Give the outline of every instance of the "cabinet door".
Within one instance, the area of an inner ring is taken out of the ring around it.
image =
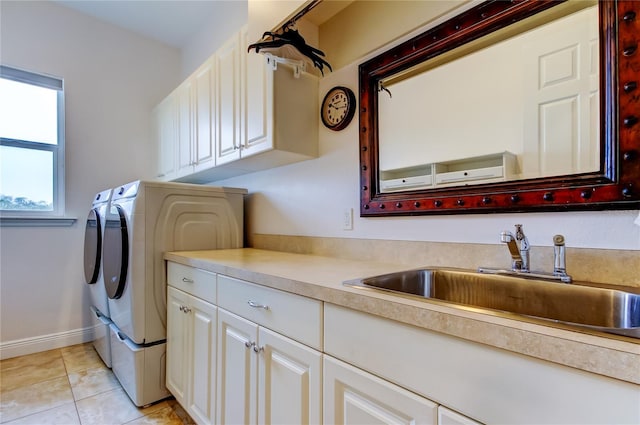
[[[189,362],[189,381],[188,402],[186,407],[188,412],[198,424],[215,424],[215,418],[216,360],[217,308],[213,305],[195,297],[191,297],[189,311],[190,321]]]
[[[242,158],[273,148],[273,72],[267,65],[265,55],[253,52],[242,55],[243,85],[245,92],[243,98],[246,102],[244,109]],[[247,26],[242,29],[242,46],[250,44],[247,38]]]
[[[181,405],[186,406],[187,396],[187,368],[186,363],[189,356],[187,352],[188,343],[189,315],[184,312],[185,308],[189,303],[189,295],[172,287],[168,287],[167,312],[167,358],[166,387],[174,396]]]
[[[215,91],[214,70],[215,62],[212,58],[199,68],[194,75],[194,89],[195,99],[193,103],[195,108],[194,117],[194,128],[195,132],[194,143],[194,158],[195,172],[212,167],[215,162],[215,155],[214,151],[215,145],[214,127],[215,117],[214,113],[215,105]]]
[[[437,405],[430,401],[382,379],[325,355],[324,360],[324,409],[323,416],[325,424],[366,424],[370,425],[379,424],[437,424]]]
[[[193,84],[191,80],[187,80],[179,86],[177,90],[178,104],[178,123],[177,160],[177,176],[183,176],[193,173],[192,137],[192,94]]]
[[[240,87],[241,76],[240,59],[240,36],[238,32],[222,46],[216,53],[216,86],[217,96],[216,121],[217,127],[216,150],[216,165],[236,160],[240,157],[241,138],[240,131],[240,116],[241,110]]]
[[[473,420],[454,411],[448,409],[442,406],[438,406],[438,425],[480,425],[480,423]]]
[[[259,357],[258,402],[258,424],[321,424],[322,389],[322,358],[321,353],[281,335],[261,327],[259,330],[258,345]]]
[[[254,351],[256,345],[258,330],[257,325],[222,309],[218,309],[218,332],[217,405],[217,424],[255,424],[257,420],[257,373],[258,357]]]
[[[171,94],[160,103],[154,111],[155,141],[158,147],[157,177],[163,180],[169,180],[175,177],[176,173],[176,153],[177,131],[176,127],[177,111],[177,98],[175,94]]]

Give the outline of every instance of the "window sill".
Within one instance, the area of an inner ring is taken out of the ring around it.
[[[70,217],[0,217],[0,227],[69,227],[75,224],[78,218]]]

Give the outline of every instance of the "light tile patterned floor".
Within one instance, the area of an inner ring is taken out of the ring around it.
[[[193,424],[192,420],[172,398],[145,408],[138,408],[130,400],[111,371],[104,364],[90,343],[87,343],[0,361],[0,423],[5,424],[69,425],[73,424],[90,425],[120,425],[124,424],[139,425],[176,425]]]

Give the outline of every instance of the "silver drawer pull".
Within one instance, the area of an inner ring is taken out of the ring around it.
[[[248,303],[248,305],[254,308],[261,308],[267,310],[269,310],[269,306],[257,303],[253,301],[249,300]]]
[[[254,346],[255,344],[255,342],[245,341],[245,347],[250,348]]]
[[[185,283],[194,283],[194,280],[186,277],[183,277],[182,280]]]
[[[261,353],[259,352],[264,351],[264,346],[260,347],[258,347],[258,346],[254,344],[253,349],[254,352],[257,353]]]

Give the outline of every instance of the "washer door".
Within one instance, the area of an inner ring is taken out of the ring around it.
[[[127,225],[125,212],[120,205],[112,205],[106,218],[105,223],[103,253],[103,269],[104,283],[108,297],[112,299],[116,299],[120,298],[125,288],[128,266],[129,246]]]
[[[95,284],[99,276],[101,258],[102,240],[102,227],[101,218],[96,208],[90,210],[86,221],[84,245],[84,269],[85,279],[87,284]]]

